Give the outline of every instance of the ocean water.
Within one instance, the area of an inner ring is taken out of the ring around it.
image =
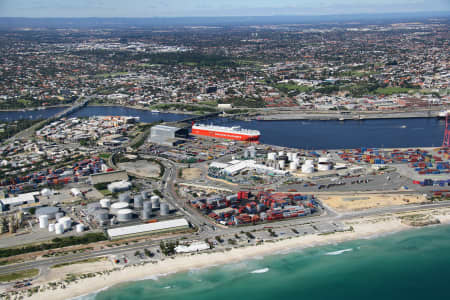
[[[450,299],[448,284],[450,276],[450,226],[437,226],[402,232],[378,238],[352,241],[339,244],[293,251],[287,254],[280,254],[219,266],[170,275],[163,277],[118,285],[106,290],[79,299],[111,300],[170,299],[196,300],[262,299],[272,300],[277,299],[362,299],[366,300],[395,299]]]

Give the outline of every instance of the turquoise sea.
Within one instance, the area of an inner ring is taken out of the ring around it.
[[[245,299],[309,299],[362,299],[366,300],[375,299],[450,299],[450,289],[448,285],[450,278],[450,226],[438,226],[407,231],[373,239],[352,241],[340,244],[293,251],[286,254],[278,254],[227,265],[191,271],[157,278],[119,285],[98,293],[83,297],[80,299],[111,300],[161,299],[168,300],[174,299],[193,300],[212,299],[216,300]]]

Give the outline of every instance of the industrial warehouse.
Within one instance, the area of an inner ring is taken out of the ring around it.
[[[152,223],[136,225],[132,226],[120,227],[106,230],[110,239],[114,239],[134,237],[144,235],[151,234],[155,234],[168,232],[186,229],[189,229],[189,224],[186,219],[182,218],[181,219],[177,219]]]

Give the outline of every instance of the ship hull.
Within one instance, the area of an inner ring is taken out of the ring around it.
[[[226,132],[222,132],[214,130],[209,130],[193,128],[191,133],[195,135],[205,136],[215,138],[228,139],[242,141],[248,141],[257,142],[259,139],[259,135],[250,135],[235,133]]]

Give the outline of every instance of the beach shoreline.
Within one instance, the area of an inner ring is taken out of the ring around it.
[[[222,265],[232,264],[242,261],[274,255],[290,253],[302,249],[335,244],[356,240],[376,238],[420,227],[405,225],[401,218],[395,215],[385,215],[381,216],[351,219],[345,223],[353,230],[323,235],[314,234],[278,240],[255,245],[244,246],[218,252],[208,252],[179,255],[156,262],[124,267],[120,269],[116,268],[106,272],[100,272],[94,277],[79,279],[63,287],[49,288],[33,294],[27,298],[27,292],[23,294],[26,299],[71,299],[85,296],[122,284],[165,276],[172,274],[186,272],[193,269],[202,269]],[[431,215],[440,221],[442,225],[450,224],[450,210],[443,211],[430,211]],[[79,266],[71,265],[63,272],[70,273],[79,273]],[[99,272],[99,266],[92,266],[92,273]],[[41,282],[44,284],[49,282]]]

